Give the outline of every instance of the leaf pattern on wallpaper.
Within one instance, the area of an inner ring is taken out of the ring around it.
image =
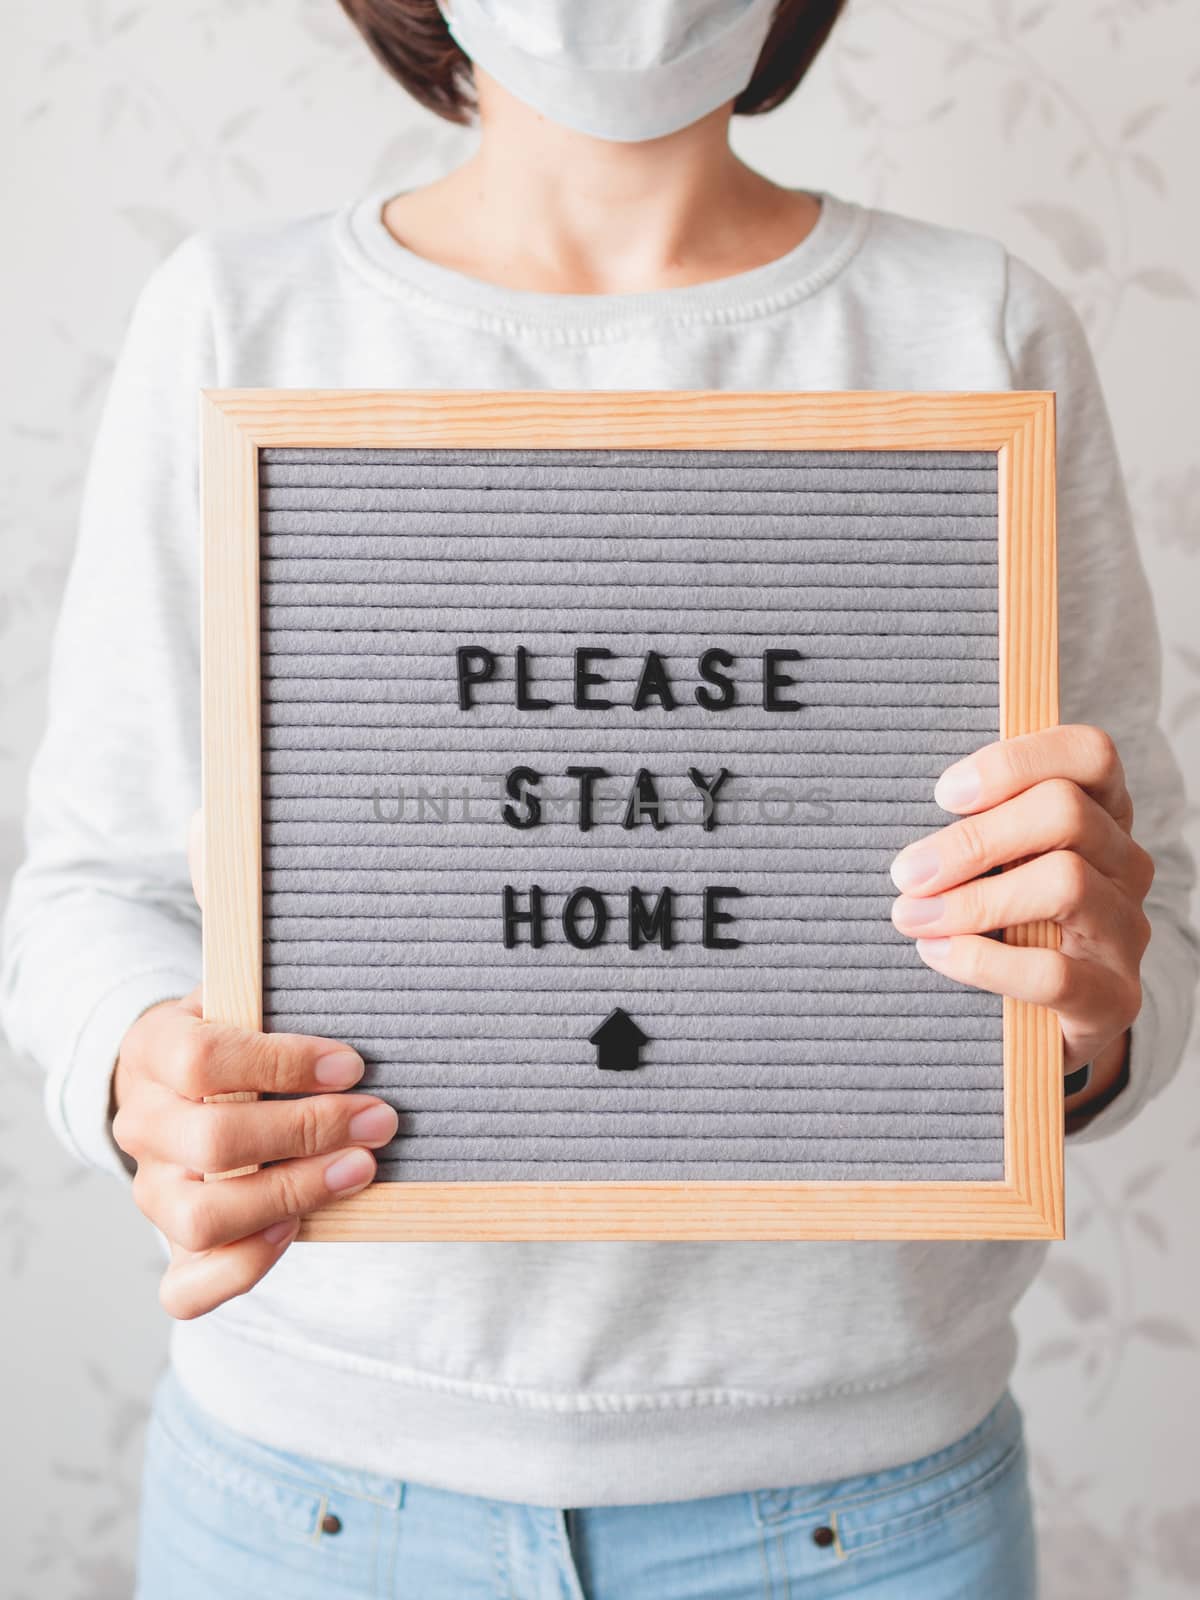
[[[0,873],[19,858],[25,772],[41,720],[48,638],[67,564],[83,467],[125,316],[144,276],[191,228],[304,212],[370,184],[418,184],[455,162],[473,138],[409,106],[362,45],[335,0],[12,0],[0,25],[14,87],[0,111],[24,234],[10,266],[9,353],[34,379],[5,387],[5,504],[0,516]],[[1200,48],[1192,0],[854,0],[797,105],[743,130],[783,182],[830,182],[857,198],[995,234],[1065,289],[1084,314],[1106,378],[1165,634],[1165,709],[1196,791],[1200,784],[1200,655],[1194,613],[1200,570],[1200,465],[1196,460],[1190,377],[1200,363],[1200,237],[1191,153],[1200,137]],[[1200,1521],[1194,1429],[1183,1401],[1200,1380],[1200,1294],[1192,1265],[1200,1118],[1194,1070],[1121,1137],[1069,1156],[1069,1243],[1051,1249],[1046,1275],[1022,1306],[1018,1393],[1027,1411],[1042,1539],[1045,1600],[1179,1600],[1200,1591]],[[24,1441],[21,1473],[8,1492],[4,1592],[15,1600],[128,1600],[142,1427],[167,1332],[157,1311],[158,1245],[118,1185],[75,1166],[47,1132],[39,1074],[6,1056],[0,1116],[0,1292],[23,1306],[9,1339],[4,1410]],[[48,1326],[62,1362],[48,1386],[42,1369]],[[1200,804],[1187,813],[1200,845]]]
[[[1106,265],[1107,241],[1100,224],[1065,203],[1025,202],[1017,208],[1044,237],[1052,242],[1066,267],[1077,274]]]

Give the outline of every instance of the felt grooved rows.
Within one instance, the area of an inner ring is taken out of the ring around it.
[[[401,1110],[401,1130],[379,1164],[383,1179],[999,1179],[1004,1173],[1002,1003],[930,972],[891,924],[888,865],[899,847],[947,821],[930,796],[942,768],[998,734],[996,456],[987,452],[473,451],[260,449],[264,1010],[268,1027],[349,1039],[369,1062],[365,1083]],[[546,796],[568,803],[567,765],[603,767],[590,834],[564,813],[521,832],[499,818],[512,767],[538,769]],[[638,1072],[598,1072],[590,1033],[619,1004],[650,1037]],[[651,897],[672,887],[676,947],[630,949],[625,924],[630,886]],[[500,937],[502,886],[544,889],[546,945],[505,949]],[[579,885],[604,895],[608,925],[595,948],[571,948],[559,926]],[[704,948],[705,887],[734,886],[738,949]],[[637,768],[660,776],[666,825],[621,825]],[[715,711],[697,699],[701,654],[726,650],[736,703]],[[576,649],[603,646],[604,711],[576,702]],[[498,667],[461,707],[454,651],[463,644],[492,652]],[[798,650],[785,669],[796,711],[766,705],[763,651]],[[665,664],[674,703],[632,704],[649,650]],[[708,833],[688,768],[731,774]],[[553,704],[519,710],[513,669],[518,646],[530,652],[529,693]]]

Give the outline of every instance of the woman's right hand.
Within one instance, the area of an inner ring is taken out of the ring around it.
[[[364,1063],[349,1047],[316,1037],[251,1032],[202,1020],[198,992],[154,1006],[135,1021],[124,1036],[114,1077],[113,1139],[138,1163],[132,1191],[140,1209],[170,1241],[173,1256],[159,1290],[163,1307],[175,1318],[192,1318],[253,1287],[277,1261],[297,1233],[301,1216],[334,1198],[363,1188],[375,1174],[374,1148],[386,1144],[397,1132],[397,1112],[374,1095],[341,1093],[361,1078]],[[245,1090],[299,1094],[297,1099],[207,1102],[204,1097]],[[206,1183],[204,1173],[222,1173],[255,1164],[260,1170]]]
[[[249,1031],[202,1020],[199,988],[183,999],[164,1002],[145,1011],[125,1033],[113,1078],[113,1139],[138,1165],[132,1188],[137,1205],[171,1243],[171,1261],[160,1286],[160,1300],[170,1316],[191,1319],[254,1287],[296,1237],[302,1214],[366,1186],[376,1173],[373,1151],[395,1137],[398,1114],[377,1096],[344,1093],[363,1076],[364,1062],[349,1046],[319,1037]],[[188,855],[196,901],[202,902],[203,820],[197,812],[189,829]],[[297,1099],[205,1102],[207,1097],[241,1091],[295,1093]],[[206,1183],[204,1173],[227,1173],[254,1165],[262,1169]]]

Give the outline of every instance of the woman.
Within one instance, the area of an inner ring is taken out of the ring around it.
[[[1063,728],[987,748],[944,774],[935,796],[958,819],[897,857],[895,921],[936,969],[965,983],[1053,1005],[1063,1025],[1071,1137],[1093,1137],[1126,1121],[1171,1074],[1181,1054],[1197,957],[1184,912],[1191,868],[1179,836],[1180,779],[1157,723],[1159,647],[1107,417],[1082,330],[1060,294],[997,243],[767,182],[732,156],[728,121],[785,100],[826,38],[839,0],[453,0],[342,0],[372,47],[411,94],[453,120],[479,111],[480,151],[442,182],[277,225],[194,234],[152,275],[137,304],[96,440],[55,662],[50,724],[32,779],[29,855],[11,900],[5,1011],[12,1037],[47,1065],[55,1126],[82,1157],[133,1179],[133,1198],[172,1244],[161,1298],[178,1323],[148,1436],[139,1593],[146,1600],[240,1594],[692,1600],[790,1594],[915,1598],[1034,1595],[1033,1543],[1019,1413],[1005,1390],[1014,1355],[1010,1312],[1043,1258],[1039,1244],[290,1246],[302,1212],[367,1184],[397,1114],[354,1086],[363,1064],[334,1041],[249,1035],[198,1020],[199,926],[179,841],[198,798],[198,569],[194,406],[200,386],[382,387],[1055,389],[1059,392]],[[1050,916],[1063,928],[1059,953],[1002,946],[987,930]],[[238,1089],[297,1091],[308,1098],[209,1106],[202,1096]],[[197,1172],[266,1162],[260,1172],[205,1186]]]

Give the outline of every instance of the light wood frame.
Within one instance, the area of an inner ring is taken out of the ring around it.
[[[955,450],[995,452],[999,478],[999,674],[1001,735],[1007,737],[1051,727],[1057,720],[1054,395],[1048,392],[912,393],[552,392],[211,389],[201,392],[201,491],[204,532],[203,794],[206,825],[204,877],[204,1016],[257,1031],[262,1026],[262,974],[258,452],[263,447],[326,447]],[[1052,1010],[1004,999],[1004,1180],[884,1182],[840,1181],[380,1182],[306,1216],[300,1237],[313,1240],[783,1239],[1054,1238],[1063,1237],[1063,1100],[1061,1031]],[[1040,922],[1007,931],[1011,944],[1056,946],[1057,927]]]

